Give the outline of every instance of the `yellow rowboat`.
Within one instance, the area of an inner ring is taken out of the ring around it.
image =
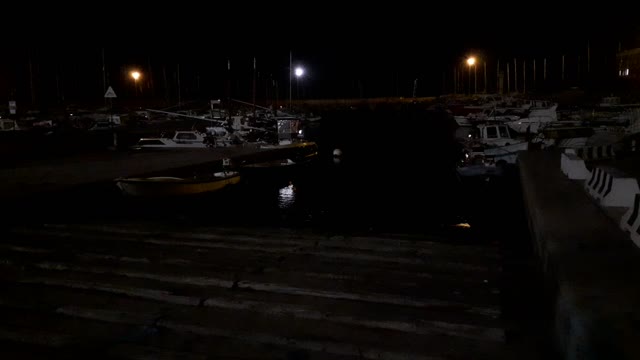
[[[212,177],[190,179],[186,178],[172,177],[125,178],[120,178],[115,180],[118,188],[127,196],[146,197],[161,197],[191,195],[214,192],[222,189],[229,185],[238,184],[240,181],[240,173],[233,171],[228,171],[214,173]]]

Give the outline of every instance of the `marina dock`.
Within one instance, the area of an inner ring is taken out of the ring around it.
[[[203,149],[183,149],[139,152],[133,151],[118,151],[69,156],[52,160],[30,162],[11,168],[0,168],[0,179],[3,184],[0,194],[3,198],[13,198],[58,191],[99,183],[110,182],[119,177],[129,177],[140,176],[157,173],[163,173],[186,168],[207,165],[214,167],[220,167],[223,159],[227,158],[231,159],[255,156],[276,151],[272,148],[261,148],[257,145],[240,146]]]

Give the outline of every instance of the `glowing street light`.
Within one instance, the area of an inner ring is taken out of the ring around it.
[[[477,85],[476,68],[475,66],[476,62],[476,58],[472,56],[466,59],[466,61],[469,66],[469,93],[471,93],[471,68],[473,65],[474,71],[474,93],[478,92],[477,91]]]
[[[141,73],[137,71],[133,71],[130,73],[131,77],[134,79],[134,83],[135,93],[137,97],[137,82],[140,77],[141,77]]]
[[[294,73],[296,77],[296,87],[297,97],[299,97],[299,83],[300,79],[304,74],[305,72],[303,68],[299,66],[295,68]]]

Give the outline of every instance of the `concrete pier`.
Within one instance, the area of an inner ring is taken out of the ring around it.
[[[124,152],[106,152],[65,157],[53,160],[31,162],[12,168],[6,168],[0,169],[0,180],[3,185],[0,189],[0,197],[6,199],[45,192],[58,191],[81,185],[111,181],[119,177],[127,177],[140,176],[153,173],[160,173],[193,166],[221,163],[222,159],[227,158],[236,159],[247,156],[252,156],[276,151],[282,147],[261,148],[257,145],[204,149],[183,149],[141,152],[132,151]]]
[[[640,359],[640,345],[637,341],[640,331],[637,325],[640,318],[640,288],[636,277],[640,272],[640,251],[607,212],[589,197],[585,191],[583,180],[571,180],[560,171],[560,153],[554,151],[524,152],[519,158],[523,193],[529,220],[531,234],[546,278],[555,325],[554,336],[559,350],[565,359]]]

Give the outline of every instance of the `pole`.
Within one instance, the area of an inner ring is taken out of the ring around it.
[[[526,60],[523,60],[523,93],[527,94],[526,93]]]
[[[518,79],[517,72],[517,62],[515,57],[514,59],[514,88],[516,89],[514,89],[517,94],[518,90],[518,86],[517,79]]]
[[[62,95],[61,97],[60,83],[59,66],[60,65],[56,64],[56,92],[58,104],[59,103],[63,101]]]
[[[564,81],[565,67],[565,58],[563,54],[562,56],[562,65],[561,76],[561,80]]]
[[[31,53],[29,53],[29,63],[28,61],[29,66],[30,86],[31,100],[32,106],[35,106],[36,100],[35,96],[35,92],[33,80],[33,65],[32,60]]]
[[[150,57],[148,57],[148,74],[147,78],[148,80],[147,85],[148,83],[148,89],[151,90],[151,94],[152,98],[155,98],[155,89],[154,78],[152,70],[151,61]],[[200,90],[199,85],[199,75],[198,78],[198,91]]]
[[[506,66],[507,72],[507,92],[509,95],[510,91],[510,66],[508,62]]]
[[[535,89],[536,77],[536,61],[537,60],[533,59],[533,86]]]
[[[275,96],[275,100],[273,109],[274,111],[274,115],[277,115],[278,104],[279,98],[279,92],[278,81],[276,80],[275,79],[273,84],[274,86]]]
[[[109,121],[109,125],[111,129],[112,133],[112,142],[113,150],[117,150],[117,133],[114,128],[113,125],[114,125],[113,118],[113,99],[109,97],[109,110],[110,116]]]
[[[457,75],[457,71],[456,67],[454,67],[453,72],[453,77],[454,81],[453,92],[455,96],[457,93],[457,80],[458,82]]]
[[[500,88],[500,61],[498,58],[497,64],[496,81],[496,90],[497,92]]]
[[[169,88],[167,84],[167,83],[166,64],[163,64],[163,69],[162,67],[163,75],[163,79],[165,94],[165,101],[168,105],[170,103],[170,99]]]
[[[180,66],[178,62],[177,67],[177,76],[178,94],[178,108],[182,107],[181,106],[181,94],[180,75]]]
[[[543,80],[546,81],[547,77],[547,60],[545,57],[543,60]]]
[[[475,63],[474,64],[473,66],[474,70],[474,94],[477,94],[477,67]]]
[[[487,91],[487,66],[486,61],[483,62],[484,68],[484,92],[486,95]]]
[[[588,40],[587,45],[587,73],[590,73],[590,43]]]
[[[290,50],[290,54],[289,73],[289,110],[291,109],[292,103],[292,70],[293,72],[292,65],[292,53]]]
[[[252,96],[253,104],[253,116],[256,117],[256,58],[254,55],[253,64],[253,92]]]
[[[580,61],[581,63],[580,55],[578,55],[577,58],[577,63],[578,61],[577,68],[577,79],[579,82],[580,78],[580,74],[581,70]]]
[[[228,59],[227,68],[227,96],[226,107],[227,113],[225,117],[230,117],[231,115],[231,72],[230,59]]]
[[[106,93],[106,78],[105,59],[105,51],[103,47],[101,52],[102,62],[102,69],[103,87],[103,94]],[[105,104],[106,102],[106,98],[104,98],[105,100]]]
[[[471,95],[471,67],[469,64],[468,70],[469,68],[468,75],[468,94]]]

